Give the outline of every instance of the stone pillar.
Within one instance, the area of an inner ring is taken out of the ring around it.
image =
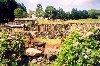
[[[44,24],[44,28],[46,32],[46,24]]]
[[[45,25],[43,23],[43,33],[45,30]]]
[[[51,28],[51,30],[54,31],[54,25],[52,23]]]
[[[47,32],[48,30],[48,23],[47,26],[46,25],[47,28]]]
[[[38,25],[38,29],[37,29],[39,33],[40,31],[40,25]]]
[[[44,30],[43,25],[44,24],[40,25],[40,32],[43,32]]]

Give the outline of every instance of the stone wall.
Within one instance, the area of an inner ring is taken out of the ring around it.
[[[33,28],[35,28],[35,31],[37,31],[36,35],[38,36],[36,37],[43,37],[46,38],[44,37],[51,38],[58,38],[65,37],[73,30],[79,30],[82,34],[86,34],[84,33],[88,32],[88,29],[93,28],[99,29],[98,28],[100,29],[100,23],[70,23],[68,24],[63,24],[65,25],[61,24],[55,24],[57,25],[53,24],[47,24],[37,25]]]
[[[93,27],[96,28],[100,28],[100,23],[71,23],[67,24],[63,24],[65,25],[59,24],[54,25],[56,24],[44,24],[35,26],[36,30],[37,31],[41,32],[48,31],[55,31],[59,30],[60,31],[64,31],[68,30],[72,28],[79,29],[85,29]]]
[[[50,38],[57,38],[66,37],[71,31],[75,29],[76,30],[80,30],[80,32],[84,34],[89,31],[87,30],[90,28],[99,28],[100,30],[100,23],[69,23],[67,24],[44,24],[38,25],[40,24],[34,24],[33,27],[29,30],[36,31],[35,37],[36,36],[37,37]],[[21,28],[10,28],[13,30],[20,30],[24,31],[24,28],[23,30],[24,27]]]

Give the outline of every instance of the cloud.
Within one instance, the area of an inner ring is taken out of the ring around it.
[[[77,6],[81,6],[90,5],[91,4],[93,0],[75,0],[73,4]]]
[[[38,3],[40,1],[38,0],[25,0],[28,2],[34,4],[34,3]]]
[[[26,3],[31,4],[38,3],[40,1],[38,0],[15,0],[22,3]]]
[[[66,0],[57,0],[58,2],[59,3],[63,5],[70,6],[83,6],[87,5],[85,6],[89,5],[93,4],[93,3],[98,1],[94,0],[68,0],[70,1]]]
[[[34,10],[35,9],[37,4],[39,3],[42,4],[43,8],[44,8],[49,5],[53,6],[57,8],[61,7],[62,8],[67,11],[69,11],[73,8],[83,9],[81,8],[86,9],[99,8],[100,6],[99,2],[100,4],[100,0],[15,0],[22,3],[23,2],[27,8],[28,9]]]

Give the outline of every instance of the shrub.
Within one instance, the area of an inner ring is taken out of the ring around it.
[[[54,66],[60,66],[64,65],[69,66],[88,66],[86,65],[91,66],[95,66],[93,65],[99,66],[100,64],[100,39],[99,41],[95,39],[95,34],[90,36],[91,37],[82,36],[79,32],[75,31],[74,31],[70,34],[69,35],[64,43],[62,47],[59,55],[58,56],[58,57],[54,63]]]
[[[7,32],[3,32],[2,36],[1,34],[0,43],[0,64],[2,64],[8,66],[6,65],[10,66],[8,65],[13,66],[13,65],[16,66],[19,64],[20,61],[21,63],[22,59],[23,61],[22,56],[24,53],[24,44],[23,37],[19,34],[15,33],[12,35],[8,34]]]
[[[32,27],[32,22],[31,21],[27,23],[27,26]]]

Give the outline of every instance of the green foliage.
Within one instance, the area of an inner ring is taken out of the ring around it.
[[[22,60],[22,56],[24,53],[24,43],[23,38],[20,34],[14,33],[13,35],[9,36],[10,35],[6,32],[3,32],[2,36],[1,34],[0,45],[0,63],[3,65],[7,64],[5,65],[12,64],[9,66],[16,66],[20,63],[17,62],[21,62],[23,59]]]
[[[23,18],[27,18],[28,15],[27,12],[23,12],[22,17]]]
[[[14,14],[16,18],[23,18],[27,17],[27,13],[22,10],[24,9],[18,8],[14,10]]]
[[[83,11],[79,10],[79,12],[77,9],[73,8],[70,14],[70,12],[66,12],[62,10],[64,9],[60,8],[58,10],[55,8],[53,7],[55,6],[47,6],[45,10],[45,14],[44,17],[50,19],[58,19],[67,20],[72,19],[72,20],[85,19],[90,18],[94,19],[98,19],[98,16],[96,15],[100,15],[98,13],[100,12],[98,11],[95,12],[95,11],[90,12],[92,11],[82,10]]]
[[[20,8],[25,12],[27,12],[27,10],[24,4],[22,3],[21,5],[19,2],[18,7],[19,8]]]
[[[14,9],[18,8],[17,7],[17,2],[14,0],[0,0],[0,22],[4,22],[5,20],[5,22],[9,21],[13,21],[14,17]],[[12,7],[12,5],[13,5],[13,6]]]
[[[35,16],[35,12],[31,10],[30,9],[28,15],[31,19],[32,17],[33,13]]]
[[[99,61],[100,63],[100,43],[97,42],[100,42],[100,39],[99,41],[94,38],[95,34],[89,37],[83,36],[79,33],[80,32],[75,31],[70,34],[69,35],[63,45],[61,49],[60,55],[59,53],[57,60],[56,58],[56,60],[54,64],[54,66],[60,66],[64,65],[69,66],[85,66],[89,65],[90,66],[95,66],[93,65],[99,66],[100,65]]]
[[[92,9],[88,11],[89,15],[90,18],[94,19],[98,19],[98,17],[96,11],[97,10]]]
[[[80,11],[82,10],[77,11],[77,9],[73,8],[71,12],[71,18],[76,20],[79,19],[87,19],[88,17],[88,12],[86,10]]]
[[[26,12],[26,8],[23,3],[21,4],[18,3],[14,0],[0,0],[0,22],[4,22],[13,21],[15,17],[14,12],[14,11],[16,8],[20,8],[24,11]]]
[[[32,22],[31,21],[27,23],[27,26],[32,27]]]
[[[41,4],[37,4],[37,7],[35,13],[36,17],[43,17],[44,13],[43,9]]]
[[[58,13],[57,18],[60,19],[66,19],[66,15],[65,10],[64,12],[62,8],[59,8],[58,12],[56,13]]]
[[[89,17],[88,12],[89,11],[84,10],[82,11],[78,11],[79,16],[78,19],[87,19]]]
[[[49,19],[51,19],[53,17],[55,9],[53,6],[47,6],[45,10],[45,17]]]
[[[14,14],[16,18],[22,18],[23,12],[24,11],[20,8],[16,8],[18,9],[15,9]]]
[[[58,10],[52,6],[47,6],[45,10],[45,14],[44,17],[50,19],[59,19],[66,20],[73,19],[71,20],[83,19],[87,19],[88,17],[89,16],[87,11],[85,10],[81,11],[77,11],[77,9],[73,8],[71,12],[70,14],[70,12],[66,12],[61,8],[58,9]]]
[[[78,13],[77,9],[73,8],[71,12],[72,19],[78,19],[79,16]]]

